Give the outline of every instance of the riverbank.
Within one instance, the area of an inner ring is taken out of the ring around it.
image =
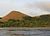
[[[32,28],[22,27],[2,27],[4,28],[0,28],[0,29],[4,29],[2,30],[7,29],[13,29],[11,30],[16,29],[29,29],[27,30],[32,29],[30,30],[37,29],[49,29],[50,31],[50,27],[36,27]]]

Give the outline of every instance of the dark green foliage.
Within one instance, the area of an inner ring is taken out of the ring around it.
[[[5,24],[1,26],[5,27],[9,27],[13,25],[14,23],[15,25],[16,20],[11,19],[9,20],[8,21],[4,23]]]
[[[0,19],[2,19],[1,16]]]

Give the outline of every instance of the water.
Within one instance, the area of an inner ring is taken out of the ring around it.
[[[4,30],[6,29],[1,29],[0,32],[0,36],[50,36],[50,30],[48,29],[39,29],[27,30],[6,30],[8,29]]]

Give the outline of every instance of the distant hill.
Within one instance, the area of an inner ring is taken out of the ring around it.
[[[3,20],[1,21],[0,22],[0,27],[50,27],[50,14],[41,15],[39,16],[31,17],[20,12],[16,11],[11,11],[10,13],[2,18],[0,18],[0,20]],[[4,21],[6,22],[3,22]]]
[[[18,11],[11,11],[11,12],[2,18],[2,20],[6,21],[10,19],[15,19],[13,20],[19,19],[19,20],[23,18],[24,17],[29,16]],[[44,17],[48,17],[46,18],[50,17],[50,14],[46,14],[48,15],[44,15],[32,17],[33,18],[37,18]],[[30,15],[29,17],[31,17]]]
[[[39,17],[50,17],[50,14],[44,14],[46,15],[42,15]]]
[[[21,19],[26,16],[29,16],[27,15],[26,15],[18,11],[11,11],[9,14],[3,17],[3,20],[15,19],[16,20],[17,19]]]

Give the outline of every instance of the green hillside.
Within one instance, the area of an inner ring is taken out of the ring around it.
[[[16,20],[12,19],[7,20],[9,21],[4,22],[0,21],[0,27],[50,27],[50,15],[42,15],[37,17],[33,17],[27,16],[22,18],[24,19],[19,20],[19,19]]]

